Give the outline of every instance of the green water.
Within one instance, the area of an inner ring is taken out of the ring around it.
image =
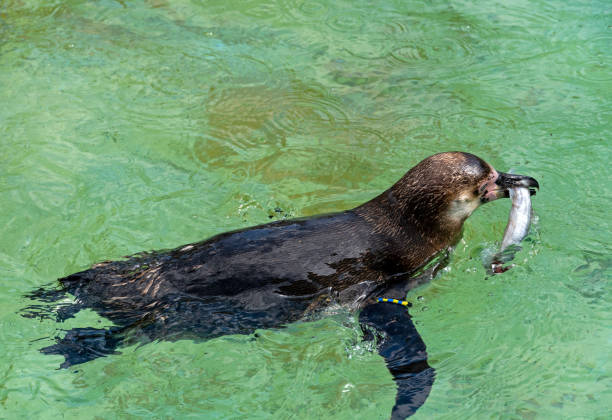
[[[609,1],[276,1],[62,1],[0,0],[0,418],[54,419],[59,418],[313,418],[388,418],[396,390],[382,359],[363,342],[354,316],[336,309],[325,319],[260,333],[260,337],[230,336],[203,342],[162,342],[123,348],[121,353],[67,370],[57,370],[62,358],[38,353],[66,328],[109,324],[90,311],[63,324],[22,318],[17,312],[29,302],[22,294],[94,263],[149,249],[168,248],[283,216],[301,216],[350,208],[383,191],[419,160],[439,151],[462,150],[478,154],[501,171],[510,169],[536,177],[543,188],[533,201],[537,219],[513,270],[488,279],[480,260],[502,237],[510,202],[488,204],[471,217],[449,267],[431,283],[411,293],[412,313],[438,375],[431,394],[414,418],[604,419],[612,412],[611,343],[610,169],[612,128],[612,15]]]

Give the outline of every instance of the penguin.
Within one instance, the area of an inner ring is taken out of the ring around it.
[[[410,289],[429,280],[448,261],[448,254],[460,238],[464,222],[480,205],[507,196],[512,187],[539,188],[538,182],[532,177],[499,172],[479,157],[466,152],[445,152],[428,157],[412,168],[391,187],[371,200],[350,210],[304,218],[278,221],[224,233],[170,250],[143,252],[118,261],[95,263],[91,268],[59,279],[60,288],[50,291],[41,289],[30,294],[30,298],[52,302],[70,293],[77,301],[56,310],[56,318],[62,322],[84,308],[90,308],[116,325],[108,329],[74,328],[52,345],[41,350],[45,354],[60,354],[66,358],[60,367],[66,367],[115,353],[118,346],[139,338],[174,340],[187,338],[210,339],[229,334],[251,334],[259,328],[275,328],[304,319],[333,303],[358,312],[364,339],[378,338],[377,347],[397,385],[397,396],[390,418],[402,419],[414,413],[425,401],[433,383],[435,372],[427,363],[426,347],[404,306],[378,302],[378,297],[402,300]]]

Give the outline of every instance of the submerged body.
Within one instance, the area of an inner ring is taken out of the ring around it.
[[[425,346],[413,325],[406,309],[398,305],[375,303],[378,296],[400,299],[415,285],[428,280],[443,261],[435,260],[424,273],[420,271],[426,264],[445,252],[460,238],[463,222],[479,205],[507,195],[507,189],[515,186],[538,187],[534,178],[499,173],[480,158],[467,153],[449,152],[431,156],[418,164],[388,190],[357,208],[334,214],[276,222],[218,235],[207,240],[167,251],[138,254],[122,261],[109,261],[61,279],[62,290],[34,293],[30,297],[52,301],[69,291],[77,301],[56,311],[58,320],[69,318],[82,308],[91,308],[117,325],[109,329],[75,328],[42,352],[65,355],[64,367],[113,353],[119,344],[136,339],[211,338],[226,334],[248,334],[259,328],[277,327],[301,319],[332,302],[352,309],[361,309],[359,320],[367,336],[380,335],[378,347],[399,389],[391,417],[404,418],[413,413],[425,400],[433,383],[434,371],[427,365]]]
[[[180,331],[185,331],[185,319],[177,320],[168,315],[175,307],[188,305],[198,313],[199,321],[189,320],[189,328],[200,337],[210,338],[226,334],[253,332],[257,328],[277,327],[296,320],[333,301],[354,309],[410,277],[416,269],[436,255],[438,249],[432,248],[426,252],[400,255],[401,243],[411,243],[407,237],[393,238],[384,233],[373,233],[374,229],[356,210],[304,219],[281,221],[215,236],[204,241],[183,246],[174,250],[141,254],[126,260],[100,263],[88,270],[60,279],[65,289],[77,298],[77,305],[91,308],[120,325],[143,324],[148,328],[173,334],[178,322]]]

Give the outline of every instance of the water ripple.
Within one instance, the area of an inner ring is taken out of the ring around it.
[[[0,403],[5,417],[122,417],[243,417],[374,418],[388,415],[396,390],[382,359],[362,339],[355,319],[340,313],[247,337],[231,337],[205,342],[149,343],[80,367],[78,372],[55,370],[60,361],[37,352],[58,330],[106,322],[90,312],[60,325],[50,320],[32,322],[16,316],[26,291],[98,261],[148,249],[173,247],[221,232],[278,219],[341,210],[371,199],[429,153],[455,149],[472,151],[499,167],[535,176],[543,187],[533,201],[539,220],[515,260],[516,267],[500,276],[486,277],[479,255],[501,239],[510,203],[499,199],[470,216],[449,268],[428,285],[414,291],[412,314],[437,372],[436,384],[415,418],[609,418],[610,312],[609,206],[610,70],[610,23],[606,1],[578,2],[350,2],[311,1],[173,2],[167,0],[79,2],[8,1],[0,2],[0,230]]]

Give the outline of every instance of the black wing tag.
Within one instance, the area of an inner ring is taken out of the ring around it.
[[[385,360],[387,366],[392,375],[397,386],[397,392],[396,401],[391,414],[391,419],[396,420],[403,419],[415,413],[418,408],[423,404],[429,394],[435,375],[434,369],[428,365],[426,347],[412,322],[407,309],[399,305],[383,303],[376,303],[365,307],[360,314],[359,319],[364,335],[364,339],[372,339],[374,334],[378,337],[378,352]]]

